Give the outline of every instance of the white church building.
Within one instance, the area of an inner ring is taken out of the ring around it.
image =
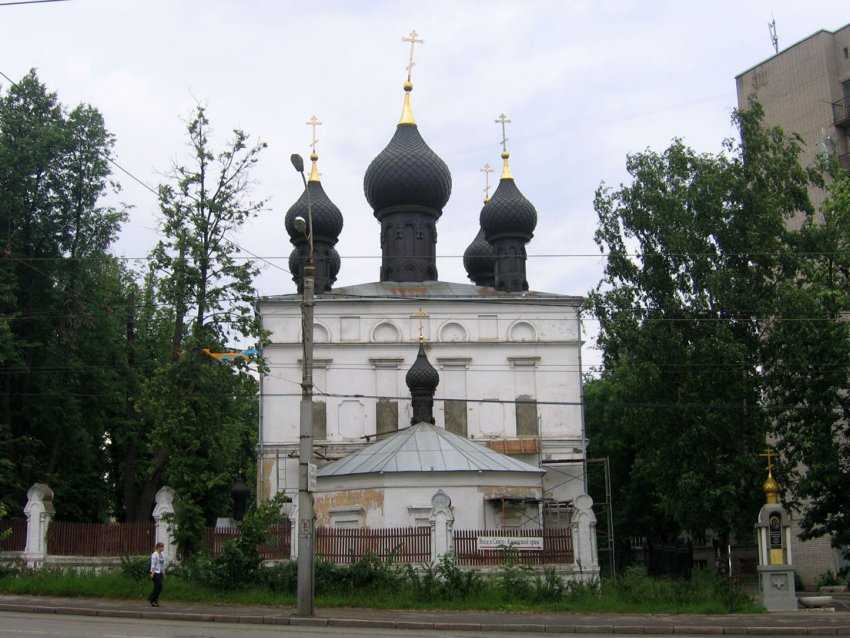
[[[421,137],[410,106],[411,82],[406,81],[403,114],[390,142],[371,163],[364,176],[364,193],[380,225],[382,257],[379,281],[334,288],[341,261],[334,247],[343,228],[343,216],[324,191],[318,172],[316,151],[307,190],[286,214],[286,227],[294,247],[289,266],[300,292],[308,242],[295,226],[295,217],[307,217],[307,196],[311,200],[316,267],[314,378],[314,447],[319,469],[314,499],[318,527],[365,528],[414,527],[428,524],[436,491],[449,495],[455,529],[488,530],[568,528],[578,509],[592,517],[586,489],[586,445],[582,406],[580,297],[530,290],[526,277],[526,249],[537,223],[537,211],[518,189],[504,149],[502,175],[497,188],[481,209],[480,228],[468,229],[472,241],[463,258],[471,283],[439,281],[436,264],[437,224],[452,191],[450,170]],[[263,499],[283,491],[297,501],[299,412],[302,353],[300,293],[263,297],[258,310],[270,342],[262,350],[269,372],[262,377],[258,496]],[[592,566],[597,564],[594,540]]]

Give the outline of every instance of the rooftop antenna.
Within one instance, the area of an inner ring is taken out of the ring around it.
[[[771,20],[768,24],[771,42],[774,48],[776,55],[779,51],[778,38],[776,28],[776,23],[775,18],[772,14]]]

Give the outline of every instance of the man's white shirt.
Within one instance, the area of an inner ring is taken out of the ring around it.
[[[153,552],[150,559],[150,571],[155,574],[163,574],[165,565],[165,555],[157,552]]]

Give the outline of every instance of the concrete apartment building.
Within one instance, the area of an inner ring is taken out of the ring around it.
[[[739,107],[745,107],[751,95],[757,97],[764,108],[767,125],[780,125],[784,130],[799,134],[805,142],[803,157],[804,165],[813,163],[818,155],[825,151],[836,154],[844,167],[850,170],[850,23],[834,31],[821,30],[789,47],[738,75],[736,81]],[[819,189],[812,189],[810,196],[816,208],[823,201],[824,193]],[[795,220],[795,226],[803,222],[801,217]]]
[[[802,159],[804,165],[810,165],[824,152],[835,155],[846,169],[850,171],[850,23],[834,31],[821,30],[785,49],[736,76],[738,106],[744,109],[752,95],[764,106],[766,124],[779,126],[788,132],[797,133],[805,143]],[[812,586],[818,576],[829,570],[836,572],[844,563],[838,551],[831,547],[830,537],[823,537],[805,542],[799,540],[796,526],[792,548],[793,562],[805,585]],[[819,207],[826,195],[821,189],[810,188],[810,197],[815,207]],[[804,217],[800,215],[791,222],[792,227],[800,227]]]

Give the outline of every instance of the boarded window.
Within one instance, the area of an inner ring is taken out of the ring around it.
[[[396,401],[382,400],[378,400],[376,407],[376,434],[382,434],[396,431],[398,428],[398,404]]]
[[[517,436],[539,436],[538,425],[537,403],[533,398],[526,395],[517,396],[516,411],[516,430]]]
[[[464,437],[468,437],[467,420],[467,406],[465,401],[455,400],[447,400],[445,403],[445,430]]]
[[[313,421],[313,438],[317,440],[327,440],[327,434],[326,403],[322,401],[313,401],[312,417]]]

